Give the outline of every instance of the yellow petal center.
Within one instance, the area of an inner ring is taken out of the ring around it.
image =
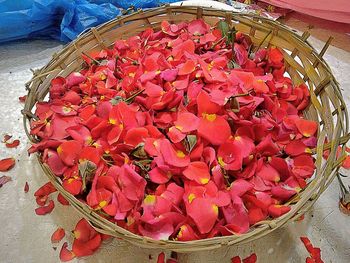
[[[211,122],[215,121],[217,116],[215,115],[217,114],[205,114],[206,119]]]
[[[107,201],[105,200],[103,200],[99,202],[99,207],[102,208],[106,206],[107,205]]]
[[[188,196],[188,200],[190,204],[196,197],[194,193],[192,193]]]
[[[177,157],[182,158],[186,157],[185,156],[185,155],[182,151],[178,150],[176,153]]]
[[[152,205],[155,204],[156,198],[156,196],[154,195],[147,195],[144,200],[144,204],[148,205]]]
[[[200,180],[201,184],[207,184],[209,181],[209,179],[207,178],[201,178]]]
[[[214,204],[213,203],[212,208],[213,210],[216,215],[218,215],[218,206]]]
[[[222,157],[219,156],[218,158],[218,162],[221,167],[224,167],[225,166],[225,162],[223,161]]]

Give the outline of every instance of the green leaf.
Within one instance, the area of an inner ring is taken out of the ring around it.
[[[220,21],[219,22],[217,26],[217,30],[218,28],[221,32],[222,37],[226,37],[228,40],[229,36],[230,28],[227,22],[222,20]]]
[[[140,143],[140,144],[136,146],[134,150],[132,150],[131,155],[137,158],[141,159],[145,159],[149,157],[145,151],[144,148],[144,143]]]
[[[78,167],[79,173],[82,179],[82,190],[85,191],[87,182],[92,181],[93,176],[96,170],[96,164],[88,160],[82,161],[84,162],[79,163]]]
[[[118,104],[124,100],[121,96],[117,96],[113,98],[110,100],[110,101],[113,106],[117,105]]]
[[[184,146],[187,152],[190,153],[193,149],[195,146],[197,142],[197,138],[196,135],[187,135],[185,139],[183,141]]]
[[[141,160],[137,161],[135,160],[134,159],[133,164],[137,166],[144,172],[149,173],[147,172],[151,170],[150,162],[151,164],[152,160],[151,159],[147,159],[145,160]]]
[[[232,27],[230,30],[229,35],[229,42],[233,44],[235,42],[237,30],[234,28],[236,27]]]
[[[231,97],[228,102],[231,110],[232,111],[236,113],[240,111],[240,106],[238,101],[236,97]]]

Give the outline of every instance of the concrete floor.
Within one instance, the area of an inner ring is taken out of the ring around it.
[[[0,94],[4,94],[0,98],[0,135],[8,133],[21,140],[21,145],[16,149],[7,149],[0,144],[0,158],[13,157],[17,159],[16,167],[5,174],[12,177],[13,181],[0,188],[0,223],[1,227],[0,242],[0,262],[35,263],[59,262],[59,249],[65,240],[71,240],[69,233],[73,228],[79,218],[76,212],[70,207],[63,207],[56,201],[56,207],[51,214],[44,216],[37,216],[34,212],[36,205],[33,194],[38,187],[47,181],[35,159],[27,154],[28,145],[23,129],[20,111],[23,105],[18,102],[18,97],[25,94],[24,83],[31,78],[30,68],[37,68],[43,66],[49,59],[53,53],[63,47],[58,42],[50,41],[35,40],[9,43],[0,45]],[[308,236],[314,245],[321,248],[324,262],[345,263],[350,262],[350,217],[343,214],[338,210],[339,190],[338,184],[335,180],[317,202],[302,222],[293,222],[269,235],[249,244],[211,251],[183,255],[179,255],[179,262],[230,262],[230,258],[236,255],[244,257],[255,252],[260,263],[276,262],[281,263],[287,262],[294,263],[304,262],[308,254],[299,239],[300,236]],[[114,239],[103,243],[97,253],[90,257],[77,260],[71,262],[127,262],[155,262],[159,251],[141,249],[118,240]],[[350,106],[350,53],[335,47],[330,47],[325,56],[342,88],[347,105]],[[56,250],[50,242],[51,233],[58,227],[62,227],[67,230],[65,239],[59,244]],[[322,47],[323,43],[311,36],[310,41],[319,51]],[[23,188],[27,180],[31,189],[25,194]],[[153,259],[149,259],[150,253]]]

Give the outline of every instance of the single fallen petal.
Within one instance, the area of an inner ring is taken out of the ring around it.
[[[234,181],[233,181],[230,186],[230,194],[233,196],[241,196],[245,194],[247,192],[253,189],[254,187],[255,186],[251,183],[243,179],[238,179]]]
[[[193,219],[197,226],[200,233],[205,234],[210,232],[214,225],[217,219],[218,215],[218,206],[212,203],[212,201],[208,199],[204,198],[194,198],[192,202],[189,205],[187,209],[187,214]]]
[[[186,113],[179,113],[177,119],[174,123],[175,127],[181,131],[181,132],[185,133],[196,130],[198,128],[199,122],[199,118],[193,114],[188,112],[184,112]]]
[[[64,189],[73,195],[77,195],[81,192],[82,188],[82,181],[80,177],[72,177],[65,180],[63,180],[62,185]]]
[[[20,141],[19,140],[15,140],[11,142],[6,142],[6,144],[5,144],[7,148],[16,148],[20,143]]]
[[[1,176],[0,179],[0,187],[2,187],[2,186],[10,181],[12,181],[12,178],[8,176]]]
[[[160,141],[160,151],[164,160],[164,162],[168,164],[177,167],[187,167],[190,162],[190,160],[189,156],[184,153],[184,152],[180,150],[176,150],[173,146],[168,140],[165,139]]]
[[[1,160],[0,161],[0,171],[3,172],[7,171],[13,168],[15,164],[15,159],[13,158],[6,158]]]
[[[219,147],[217,155],[219,165],[225,169],[228,170],[240,170],[242,167],[243,158],[242,153],[241,147],[237,144],[232,141],[227,141],[229,142],[222,143]]]
[[[21,103],[25,103],[27,96],[28,95],[23,95],[25,96],[21,96],[18,98]]]
[[[53,233],[51,237],[51,242],[53,243],[57,243],[61,241],[65,235],[65,232],[63,228],[57,228]]]
[[[339,208],[341,212],[347,215],[350,215],[350,201],[349,203],[346,199],[347,195],[346,193],[344,196],[340,198],[339,203]]]
[[[97,233],[95,229],[90,225],[86,219],[82,218],[82,219],[78,221],[73,232],[75,239],[79,240],[83,242],[87,242],[90,238],[92,236],[96,234]]]
[[[297,119],[295,122],[295,124],[297,128],[302,135],[306,137],[310,137],[314,135],[316,132],[318,127],[317,122],[309,120],[301,119]]]
[[[34,196],[38,197],[43,196],[47,196],[54,192],[58,191],[57,190],[52,184],[51,182],[47,182],[47,183],[40,187],[34,194]]]
[[[240,257],[238,256],[233,257],[231,259],[231,263],[241,263],[242,262]]]
[[[311,243],[310,239],[307,237],[300,237],[300,238],[308,252],[311,254],[311,253],[313,250],[313,245]]]
[[[29,186],[28,182],[26,182],[24,187],[24,191],[26,194],[29,190]]]
[[[291,210],[291,208],[290,206],[282,205],[270,205],[268,208],[269,215],[273,218],[276,218],[281,216],[287,213]]]
[[[59,193],[57,196],[57,201],[63,205],[64,205],[68,206],[69,204],[69,202],[64,198],[62,194]]]
[[[195,70],[196,66],[195,62],[192,60],[187,60],[184,64],[180,65],[180,67],[178,73],[179,76],[183,75],[187,75],[191,73]]]
[[[38,215],[45,215],[49,213],[53,210],[55,206],[53,201],[51,200],[50,200],[48,205],[46,206],[39,207],[35,209],[35,213]]]
[[[197,240],[199,238],[197,234],[196,234],[191,226],[187,224],[185,224],[181,226],[178,233],[176,237],[177,240],[182,241],[186,241]]]
[[[317,263],[315,259],[311,257],[307,257],[305,262],[308,263]]]
[[[69,166],[72,166],[77,163],[77,160],[80,153],[82,149],[82,145],[81,143],[77,141],[71,140],[72,141],[67,141],[62,143],[57,149],[57,152],[59,156],[64,163]]]
[[[151,181],[158,184],[162,184],[166,183],[170,180],[172,175],[169,171],[167,172],[158,167],[156,167],[150,171],[149,170],[149,174],[148,172]]]
[[[71,251],[67,249],[68,244],[66,241],[62,246],[61,250],[60,251],[60,257],[59,255],[61,262],[67,262],[75,258],[75,254]]]
[[[350,155],[347,155],[346,159],[343,161],[342,166],[344,169],[350,169]]]
[[[279,174],[271,165],[267,164],[263,164],[259,170],[257,170],[256,175],[265,180],[273,182],[279,182],[280,180],[280,176]]]
[[[295,156],[300,155],[306,153],[311,153],[311,150],[308,148],[306,146],[301,140],[294,140],[287,144],[284,150],[288,155]]]
[[[90,239],[86,241],[78,240],[80,239],[75,239],[73,242],[72,248],[72,252],[78,257],[88,256],[93,254],[100,246],[102,241],[101,236],[101,235],[97,233]]]
[[[257,257],[255,253],[253,253],[253,254],[244,259],[243,259],[242,263],[256,263],[257,259]]]
[[[158,263],[165,263],[165,254],[166,253],[162,252],[158,255],[157,262]]]
[[[37,196],[36,199],[36,203],[40,206],[44,206],[46,203],[48,199],[48,195],[43,195],[45,196]]]
[[[203,21],[205,20],[201,19],[191,21],[188,25],[188,32],[193,35],[202,35],[206,34],[209,30],[210,28],[208,24]]]
[[[5,134],[2,141],[3,143],[7,143],[7,141],[9,141],[12,137],[12,135],[6,134]]]
[[[200,184],[204,184],[208,183],[210,178],[209,169],[207,165],[203,162],[196,161],[198,162],[191,162],[188,166],[183,172],[183,175],[190,180],[193,180]]]

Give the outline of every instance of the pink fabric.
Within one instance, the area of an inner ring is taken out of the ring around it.
[[[350,23],[350,0],[261,0],[261,1],[280,7],[294,10],[295,11],[313,16],[333,21],[344,23]]]

